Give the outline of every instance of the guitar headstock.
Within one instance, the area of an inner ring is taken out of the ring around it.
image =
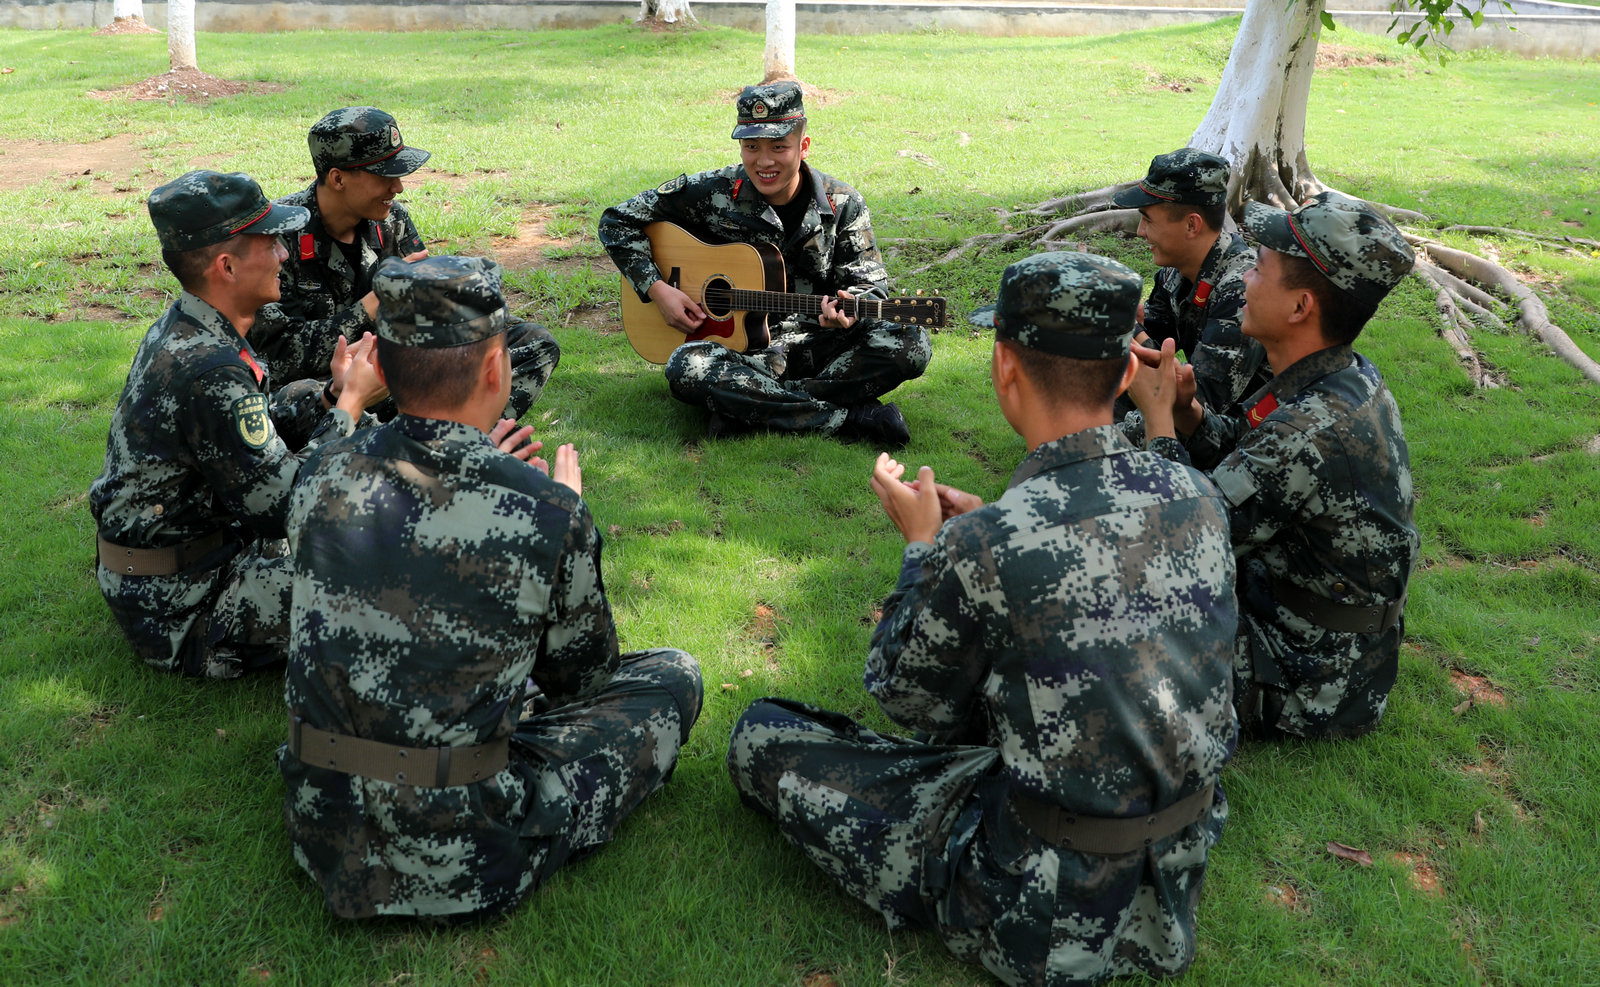
[[[919,295],[905,295],[888,298],[882,302],[882,318],[897,323],[928,326],[941,326],[945,324],[946,316],[946,299],[935,296],[923,296]]]

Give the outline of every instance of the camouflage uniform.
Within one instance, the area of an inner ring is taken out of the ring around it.
[[[738,165],[675,178],[604,212],[598,238],[640,299],[660,276],[643,227],[658,220],[676,223],[711,243],[770,243],[784,258],[787,292],[831,296],[844,289],[857,297],[886,298],[891,285],[873,236],[869,211],[860,194],[850,186],[802,163],[800,194],[808,203],[794,235],[786,236],[782,220]],[[872,401],[922,373],[931,357],[931,343],[925,328],[862,318],[847,330],[824,328],[814,320],[791,314],[771,330],[774,349],[784,353],[775,363],[772,353],[737,353],[709,340],[688,342],[674,350],[664,370],[675,397],[736,421],[786,431],[839,432],[845,425],[848,407]],[[764,93],[773,87],[755,87],[742,96]],[[790,102],[799,105],[797,89]]]
[[[478,427],[405,415],[319,452],[296,489],[288,522],[294,569],[291,657],[285,683],[288,709],[304,726],[412,749],[449,748],[465,754],[476,745],[509,742],[509,761],[494,774],[462,784],[402,783],[323,767],[280,748],[288,831],[296,861],[319,883],[329,908],[339,916],[411,915],[445,921],[492,916],[516,906],[560,866],[610,841],[622,819],[668,779],[701,705],[699,668],[688,654],[667,648],[621,655],[600,573],[601,537],[578,494],[497,448]],[[452,256],[409,265],[392,261],[379,270],[380,335],[407,345],[441,345],[440,334],[498,333],[506,323],[497,270],[491,263]]]
[[[1255,264],[1255,251],[1237,234],[1223,230],[1203,260],[1194,284],[1175,268],[1165,266],[1157,271],[1144,313],[1144,330],[1155,348],[1170,337],[1194,368],[1198,397],[1206,407],[1237,415],[1239,401],[1272,378],[1262,345],[1242,334],[1239,324],[1244,297],[1243,274]],[[1230,169],[1224,158],[1192,148],[1184,148],[1153,158],[1145,179],[1113,196],[1113,203],[1124,208],[1141,208],[1163,203],[1218,206],[1225,202]],[[1126,435],[1138,445],[1144,442],[1143,420],[1125,396],[1118,401],[1117,413]]]
[[[426,247],[403,204],[395,201],[382,221],[362,220],[354,232],[361,258],[359,270],[353,270],[345,254],[324,227],[315,184],[279,199],[280,204],[308,209],[311,218],[303,231],[282,236],[289,256],[280,273],[281,301],[263,307],[249,335],[253,344],[269,362],[275,377],[283,382],[325,377],[340,334],[352,341],[375,328],[360,300],[371,291],[373,274],[384,258],[408,256]],[[333,111],[312,127],[309,139],[314,167],[322,175],[329,167],[356,168],[394,177],[410,174],[430,157],[428,152],[405,145],[392,116],[369,107],[354,107]],[[513,390],[506,416],[521,418],[537,399],[559,361],[560,347],[549,332],[537,324],[519,321],[507,327],[513,365]]]
[[[190,675],[228,678],[283,658],[287,637],[288,573],[281,549],[289,492],[303,456],[322,441],[350,433],[354,424],[344,410],[323,411],[319,386],[293,386],[274,392],[269,376],[232,323],[211,305],[186,290],[148,331],[137,352],[110,424],[104,470],[89,489],[90,505],[101,540],[130,550],[177,549],[186,556],[178,571],[165,574],[128,574],[116,551],[103,549],[96,576],[104,597],[138,656],[150,665]],[[214,239],[185,237],[168,216],[186,205],[205,213],[192,224],[265,210],[267,200],[247,177],[195,171],[155,191],[150,208],[165,247],[184,251],[219,241],[227,223]],[[304,221],[304,213],[278,207],[245,232],[273,232],[272,226]]]
[[[1227,414],[1239,414],[1239,402],[1272,378],[1261,343],[1244,336],[1240,328],[1240,310],[1244,301],[1243,273],[1255,265],[1256,253],[1239,234],[1223,231],[1203,262],[1197,288],[1172,267],[1158,270],[1146,306],[1144,325],[1154,347],[1171,337],[1194,367],[1198,397],[1207,408],[1216,408]]]
[[[1347,345],[1335,345],[1299,360],[1246,400],[1243,419],[1207,413],[1186,444],[1166,437],[1151,440],[1150,450],[1206,468],[1228,502],[1233,543],[1239,560],[1240,631],[1234,661],[1241,722],[1252,736],[1356,737],[1376,727],[1396,678],[1406,589],[1421,543],[1413,521],[1414,491],[1398,408],[1376,367]],[[1325,192],[1295,214],[1299,233],[1330,263],[1361,274],[1329,277],[1340,288],[1380,297],[1410,269],[1412,252],[1394,228],[1365,205]],[[1276,232],[1267,223],[1286,214],[1252,205],[1246,219],[1265,247],[1309,257],[1286,227]],[[1345,625],[1359,617],[1360,628]]]
[[[1043,443],[1023,460],[1001,500],[946,522],[933,544],[909,543],[895,591],[886,601],[867,661],[865,684],[891,719],[944,740],[970,736],[977,744],[921,743],[876,733],[841,716],[779,699],[757,701],[734,728],[729,768],[745,803],[778,820],[782,832],[853,894],[882,913],[891,927],[933,926],[957,956],[980,963],[1007,983],[1081,984],[1142,971],[1159,975],[1181,972],[1194,957],[1196,908],[1209,848],[1220,838],[1228,806],[1216,779],[1235,742],[1229,670],[1236,615],[1223,501],[1200,474],[1136,450],[1108,424]],[[1020,803],[1040,803],[1089,817],[1129,819],[1198,798],[1198,817],[1139,850],[1114,854],[1079,852],[1025,823]],[[1083,255],[1046,254],[1012,265],[1040,281],[1065,265],[1093,270]],[[1139,278],[1123,271],[1120,324],[1131,328]],[[999,339],[1026,339],[1029,329],[1007,318],[1008,284],[1002,282]],[[1116,338],[1125,356],[1128,332]]]

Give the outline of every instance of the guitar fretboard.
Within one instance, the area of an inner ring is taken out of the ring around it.
[[[719,310],[730,309],[739,311],[769,313],[795,313],[814,316],[821,314],[823,301],[831,296],[735,289],[712,289],[706,290],[704,301],[711,307]],[[834,298],[846,315],[872,319],[883,318],[883,301],[876,299],[853,299],[845,302]]]

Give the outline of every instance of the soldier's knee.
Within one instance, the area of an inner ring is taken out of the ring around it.
[[[696,660],[686,652],[670,647],[624,655],[623,660],[625,669],[631,675],[648,679],[671,697],[678,710],[681,736],[680,743],[686,742],[692,726],[697,720],[703,704],[703,682],[700,668]]]

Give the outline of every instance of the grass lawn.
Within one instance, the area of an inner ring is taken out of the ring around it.
[[[659,371],[636,358],[618,330],[616,277],[592,238],[600,210],[645,186],[733,160],[730,95],[760,71],[763,38],[726,29],[657,34],[619,27],[568,33],[202,35],[202,68],[227,78],[275,85],[220,101],[173,104],[87,97],[165,69],[163,37],[0,31],[0,206],[0,554],[0,591],[0,983],[937,985],[985,982],[927,934],[892,934],[737,803],[721,762],[733,718],[759,694],[801,697],[885,725],[859,684],[876,606],[893,584],[901,544],[866,486],[872,450],[817,438],[703,439],[704,414],[671,401]],[[702,661],[708,701],[673,783],[626,825],[614,847],[559,874],[508,921],[448,932],[333,922],[289,856],[272,753],[284,732],[281,681],[270,675],[236,683],[181,682],[136,665],[96,590],[86,489],[101,468],[107,423],[138,339],[174,293],[142,204],[150,188],[195,166],[249,171],[275,196],[310,182],[305,129],[328,109],[362,102],[385,107],[433,158],[403,196],[434,251],[499,255],[520,310],[554,327],[564,358],[534,416],[545,441],[578,443],[587,499],[607,536],[607,579],[625,647],[676,644]],[[1441,339],[1430,293],[1408,280],[1357,344],[1384,370],[1404,414],[1416,476],[1424,558],[1414,579],[1400,676],[1381,730],[1355,743],[1244,748],[1223,776],[1233,813],[1207,879],[1193,984],[1599,983],[1600,678],[1600,392],[1523,335],[1482,330],[1474,340],[1508,385],[1475,392]],[[822,94],[811,101],[812,163],[864,191],[894,274],[920,266],[969,234],[1001,229],[993,210],[1140,176],[1150,157],[1183,144],[1203,113],[1231,46],[1234,22],[1112,37],[995,39],[949,34],[799,39],[798,65]],[[1600,239],[1600,65],[1464,52],[1440,68],[1381,40],[1339,31],[1352,56],[1316,75],[1307,126],[1312,161],[1332,185],[1451,221]],[[959,321],[937,335],[929,374],[895,393],[915,436],[906,458],[989,498],[1001,491],[1023,448],[994,407],[986,379],[990,339]],[[1455,240],[1497,254],[1536,287],[1580,346],[1600,355],[1600,260],[1548,242]],[[987,300],[1011,255],[978,257],[901,283],[946,294],[958,316]],[[1106,237],[1093,246],[1150,271],[1142,244]],[[1328,840],[1369,850],[1370,869],[1332,858]]]

